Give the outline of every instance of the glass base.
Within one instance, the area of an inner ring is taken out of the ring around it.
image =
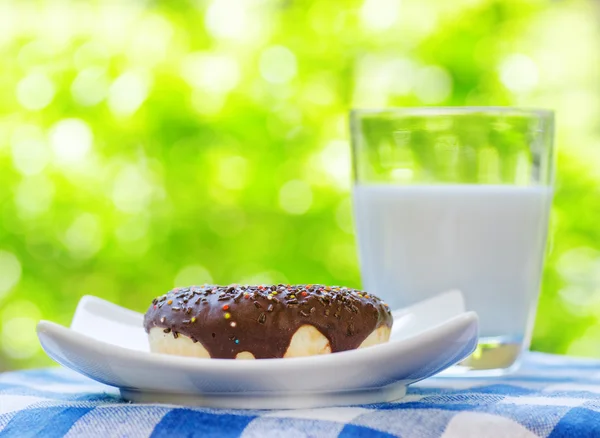
[[[491,337],[487,338],[480,338],[477,348],[471,355],[462,361],[439,374],[440,377],[481,377],[500,376],[510,374],[514,372],[519,368],[520,362],[520,357],[524,347],[522,339],[516,339],[513,337]]]

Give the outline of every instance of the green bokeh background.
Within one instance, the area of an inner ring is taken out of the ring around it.
[[[0,1],[0,358],[0,370],[51,364],[35,339],[35,324],[41,317],[67,325],[81,295],[94,294],[141,311],[150,299],[177,284],[211,282],[316,282],[360,286],[360,280],[349,198],[350,172],[347,114],[351,107],[447,105],[510,105],[546,107],[557,111],[558,170],[551,243],[533,341],[534,350],[600,357],[600,184],[599,159],[600,16],[596,3],[579,1],[377,0],[356,1],[234,0],[150,2]]]

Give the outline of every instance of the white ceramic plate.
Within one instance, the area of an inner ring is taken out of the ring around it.
[[[231,408],[272,409],[299,408],[374,403],[396,400],[404,396],[407,385],[434,375],[468,356],[477,346],[478,318],[474,312],[465,312],[461,292],[453,291],[394,313],[394,325],[389,343],[363,349],[318,356],[300,358],[249,360],[203,359],[150,353],[146,335],[142,325],[143,315],[92,296],[83,297],[78,306],[70,328],[46,321],[38,323],[38,335],[42,346],[48,355],[57,362],[95,380],[119,388],[124,399],[139,402],[154,402]]]

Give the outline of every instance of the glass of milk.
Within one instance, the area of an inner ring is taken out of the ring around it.
[[[450,289],[462,290],[468,310],[475,310],[480,316],[480,344],[475,353],[455,370],[475,375],[504,373],[517,368],[521,352],[529,348],[544,259],[554,172],[553,115],[550,111],[492,107],[430,108],[354,110],[351,117],[354,181],[353,196],[363,287],[386,300],[392,308],[403,307]]]

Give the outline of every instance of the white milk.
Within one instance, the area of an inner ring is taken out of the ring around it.
[[[518,342],[527,334],[537,300],[545,246],[548,216],[552,193],[549,188],[481,185],[417,186],[359,185],[354,188],[354,206],[360,252],[361,270],[364,289],[382,297],[394,308],[405,306],[449,289],[458,288],[464,293],[468,310],[476,310],[480,317],[480,336],[513,339]]]

